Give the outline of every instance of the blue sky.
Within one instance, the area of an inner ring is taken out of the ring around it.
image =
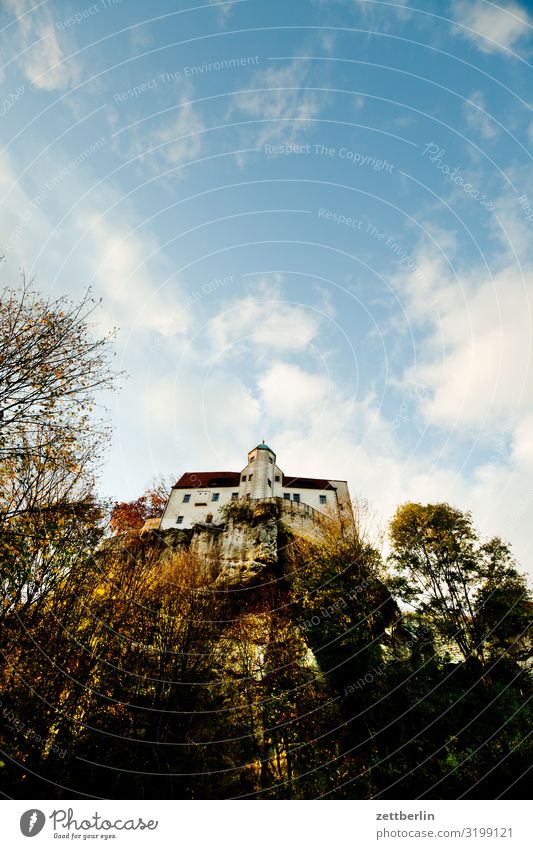
[[[116,435],[101,480],[102,493],[121,499],[136,496],[156,473],[242,468],[247,450],[265,437],[286,473],[348,478],[353,495],[367,497],[385,520],[403,500],[445,500],[469,510],[484,533],[498,533],[511,540],[523,565],[533,571],[533,402],[531,360],[531,315],[533,222],[532,3],[464,0],[418,4],[341,0],[202,2],[4,0],[0,17],[1,84],[0,163],[0,272],[2,285],[15,285],[22,266],[42,289],[79,296],[89,282],[103,299],[101,328],[118,327],[118,360],[130,375],[120,393],[108,399]]]

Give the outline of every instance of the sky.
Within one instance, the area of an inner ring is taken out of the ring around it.
[[[154,476],[205,470],[241,470],[249,449],[265,438],[286,474],[348,479],[353,497],[366,498],[385,522],[403,501],[445,501],[470,511],[483,536],[498,534],[511,543],[522,566],[533,575],[533,377],[531,364],[533,225],[532,113],[533,3],[478,0],[379,2],[375,0],[171,0],[73,0],[1,0],[0,25],[0,285],[18,286],[22,267],[42,291],[79,298],[89,284],[102,301],[96,333],[118,327],[115,365],[128,373],[119,392],[104,398],[115,431],[100,481],[101,494],[120,500],[138,496]]]

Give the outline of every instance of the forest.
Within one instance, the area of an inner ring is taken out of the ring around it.
[[[469,512],[445,503],[401,503],[386,530],[387,557],[380,537],[369,529],[364,505],[355,504],[355,523],[326,523],[320,540],[294,535],[278,516],[280,535],[277,556],[246,583],[216,581],[192,550],[164,532],[141,532],[144,520],[161,514],[165,486],[152,486],[134,502],[110,504],[97,496],[98,473],[110,438],[109,425],[96,404],[100,392],[119,386],[122,375],[113,370],[114,334],[95,334],[96,303],[89,292],[80,302],[46,298],[24,281],[21,288],[0,293],[0,641],[1,791],[6,798],[349,799],[510,799],[527,797],[531,759],[531,598],[525,578],[505,540],[481,537]],[[260,505],[247,517],[228,514],[228,520],[257,524],[265,518]]]

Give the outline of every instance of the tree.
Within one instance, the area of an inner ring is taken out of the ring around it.
[[[473,526],[470,513],[461,511],[445,503],[423,505],[415,503],[407,503],[398,508],[389,528],[393,549],[390,559],[398,574],[391,582],[391,586],[404,601],[417,603],[419,613],[432,624],[442,638],[456,644],[465,660],[475,658],[484,663],[486,647],[498,631],[511,630],[517,638],[517,618],[510,619],[502,609],[502,623],[495,622],[495,591],[505,585],[517,587],[518,573],[514,566],[509,547],[496,537],[482,544]],[[519,582],[521,591],[525,591],[525,584]]]
[[[528,735],[531,724],[531,689],[527,670],[512,660],[505,649],[515,637],[499,632],[504,653],[492,661],[490,671],[470,663],[446,664],[437,652],[394,651],[387,635],[400,613],[384,585],[379,553],[357,534],[329,526],[322,541],[292,539],[287,528],[281,530],[280,560],[261,584],[221,583],[214,579],[217,569],[188,547],[187,538],[158,534],[107,539],[98,549],[80,551],[41,604],[22,605],[0,631],[5,664],[0,670],[0,700],[6,724],[2,740],[4,791],[14,798],[64,798],[93,796],[111,798],[401,798],[518,798],[527,791]],[[488,577],[473,600],[479,627],[494,635],[504,597],[497,598]],[[485,554],[485,568],[499,563],[499,588],[510,594],[515,586],[514,567],[495,542]]]
[[[95,335],[93,323],[98,302],[87,292],[77,304],[64,297],[53,299],[35,292],[23,278],[20,290],[4,289],[0,295],[0,592],[3,614],[43,597],[65,573],[73,557],[95,544],[102,513],[93,496],[95,468],[101,452],[107,442],[108,430],[93,412],[96,391],[113,386],[116,378],[109,365],[113,332],[101,336]]]
[[[531,645],[529,633],[531,626],[533,607],[525,578],[517,570],[509,547],[497,538],[484,545],[484,553],[487,560],[487,577],[475,598],[475,614],[477,619],[479,634],[486,643],[493,656],[508,652],[514,658],[526,661],[531,657]]]
[[[99,429],[93,411],[96,390],[113,388],[116,376],[109,367],[113,331],[102,336],[94,336],[92,323],[99,303],[87,292],[77,304],[64,297],[52,299],[33,290],[23,276],[21,289],[4,289],[0,296],[0,514],[4,519],[32,508],[27,505],[27,494],[32,492],[32,483],[44,466],[47,474],[51,467],[74,472],[78,480],[81,472],[93,470],[96,450],[105,440],[106,433]],[[23,465],[25,474],[17,473]]]
[[[114,534],[119,535],[131,531],[135,531],[142,528],[146,520],[161,517],[168,499],[168,494],[172,485],[169,478],[160,477],[156,478],[139,498],[128,502],[115,502],[111,510],[110,527]]]
[[[16,609],[18,617],[23,616],[30,606],[35,606],[37,600],[41,605],[75,564],[88,558],[103,534],[102,523],[104,511],[89,495],[86,499],[70,502],[66,500],[20,515],[0,524],[0,556],[1,570],[0,593],[0,622]]]

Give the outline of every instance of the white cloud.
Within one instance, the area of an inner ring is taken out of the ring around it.
[[[27,268],[31,258],[49,235],[51,231],[51,226],[44,210],[29,193],[24,190],[17,179],[12,159],[4,150],[0,155],[0,187],[2,191],[2,203],[0,203],[0,230],[2,237],[0,244],[0,253],[6,254],[9,260],[14,259],[14,268],[18,260],[19,265]]]
[[[259,404],[249,389],[234,375],[203,371],[197,359],[187,355],[170,360],[158,354],[146,354],[138,361],[124,392],[115,397],[114,416],[116,433],[114,448],[104,472],[104,494],[120,498],[137,497],[144,483],[161,473],[179,476],[185,471],[226,470],[240,470],[244,464],[243,455],[253,442],[251,435],[259,432]]]
[[[464,105],[464,114],[468,125],[471,129],[480,134],[482,138],[488,140],[496,137],[499,129],[496,123],[492,120],[491,115],[487,112],[484,98],[482,92],[478,91],[470,95],[469,99]]]
[[[533,411],[522,417],[514,432],[513,451],[513,460],[521,467],[527,469],[531,472],[533,469]]]
[[[533,357],[533,323],[531,315],[533,269],[531,265],[501,264],[493,273],[475,268],[458,270],[455,276],[443,259],[425,248],[415,256],[420,275],[400,275],[391,281],[401,296],[413,336],[416,340],[416,364],[406,369],[403,376],[405,387],[413,383],[424,388],[419,397],[419,407],[426,425],[437,427],[444,455],[449,452],[453,460],[442,459],[425,470],[420,454],[406,459],[397,451],[393,464],[401,476],[401,487],[392,475],[388,484],[393,488],[396,503],[410,499],[421,501],[447,500],[461,508],[471,510],[484,535],[498,534],[512,541],[519,557],[532,573],[531,552],[533,537],[526,518],[533,504],[533,488],[530,481],[533,464]],[[483,450],[485,457],[472,469],[476,448]],[[458,461],[461,456],[466,464],[463,472]],[[376,503],[381,506],[385,500],[378,495]]]
[[[452,9],[456,22],[462,26],[457,27],[457,33],[471,41],[483,52],[487,53],[504,50],[513,50],[521,38],[531,33],[531,24],[530,19],[524,7],[514,2],[506,2],[505,6],[483,0],[453,0]]]
[[[156,154],[170,165],[174,166],[197,159],[202,149],[202,134],[206,126],[191,103],[182,99],[177,116],[168,123],[162,124],[160,128],[149,134],[147,148],[156,149]]]
[[[261,403],[261,415],[268,424],[266,431],[279,451],[282,468],[294,474],[345,479],[350,479],[359,492],[374,496],[377,491],[373,477],[375,470],[373,463],[379,462],[388,467],[397,461],[390,450],[392,445],[390,425],[382,419],[377,399],[370,394],[360,399],[347,394],[338,382],[329,374],[316,374],[303,367],[279,362],[258,378],[258,393]]]
[[[319,38],[319,42],[321,47],[325,52],[329,54],[333,54],[336,48],[336,42],[337,38],[335,32],[326,30],[324,29],[320,34]]]
[[[272,365],[265,374],[260,376],[258,381],[260,394],[264,407],[271,411],[271,415],[284,421],[288,421],[295,424],[303,421],[308,422],[310,417],[317,417],[328,403],[330,399],[331,384],[327,377],[311,373],[298,365],[283,362],[279,362]]]
[[[154,129],[147,130],[144,123],[128,127],[129,156],[136,157],[143,161],[149,161],[158,172],[167,172],[168,166],[175,167],[197,159],[201,154],[203,147],[203,136],[206,126],[202,118],[192,102],[193,96],[192,85],[182,85],[178,105],[171,115],[167,114]],[[122,134],[117,134],[118,141],[123,138]]]
[[[237,301],[210,321],[208,330],[213,356],[225,356],[252,352],[259,356],[264,352],[280,351],[295,352],[306,350],[319,331],[321,318],[319,314],[302,305],[287,302],[282,297],[280,291],[272,288],[273,284],[267,281],[255,285],[257,294],[247,296]]]
[[[48,91],[69,89],[79,81],[81,73],[80,66],[75,58],[66,59],[66,55],[58,40],[55,20],[50,9],[41,5],[33,12],[34,0],[4,0],[5,7],[17,17],[15,28],[10,27],[3,37],[5,47],[14,45],[17,53],[22,52],[19,60],[27,80],[36,88]],[[68,43],[71,51],[73,42],[71,34]]]
[[[395,283],[404,294],[406,312],[415,332],[422,336],[417,352],[417,364],[409,369],[405,376],[407,380],[426,387],[427,394],[423,403],[423,410],[430,424],[442,427],[483,428],[489,423],[497,428],[511,412],[522,411],[533,403],[533,376],[530,351],[533,339],[530,311],[533,294],[530,269],[510,266],[479,279],[479,271],[459,272],[454,278],[445,263],[425,252],[416,261],[425,283],[413,275],[395,279]]]
[[[257,430],[259,417],[259,401],[237,375],[203,368],[194,355],[189,352],[176,360],[173,373],[166,375],[154,373],[150,380],[145,381],[142,390],[146,432],[150,445],[150,452],[156,454],[172,445],[174,454],[185,470],[209,468],[227,470],[242,468],[241,457],[249,434]]]
[[[238,0],[209,0],[210,5],[216,6],[218,9],[223,19],[226,19],[230,14],[234,6],[237,4]]]
[[[385,32],[391,31],[397,24],[397,20],[406,21],[415,13],[408,7],[409,0],[394,0],[384,8],[370,0],[312,0],[313,4],[319,7],[337,6],[344,7],[349,12],[355,12],[358,19],[362,19],[366,24],[378,27],[380,31]]]
[[[284,143],[295,143],[308,128],[312,120],[319,113],[319,99],[316,93],[305,89],[308,78],[308,63],[302,60],[294,60],[287,66],[273,67],[259,71],[252,78],[248,91],[235,95],[232,99],[231,111],[240,111],[251,119],[259,122],[253,132],[253,142],[258,149],[272,140]]]
[[[533,221],[529,218],[533,204],[533,177],[532,170],[529,164],[520,165],[515,163],[505,169],[505,176],[508,183],[505,190],[495,198],[496,211],[491,220],[491,236],[494,244],[499,245],[502,253],[501,262],[507,265],[517,261],[517,258],[530,258],[533,262]]]
[[[61,174],[65,164],[50,157],[36,166],[33,185],[28,174],[26,189],[17,179],[14,164],[5,152],[0,157],[0,186],[3,196],[0,212],[0,230],[4,235],[0,248],[0,254],[7,254],[6,271],[13,273],[17,267],[25,268],[29,276],[36,275],[38,287],[60,288],[76,297],[91,283],[97,295],[103,296],[106,326],[120,325],[125,336],[135,327],[135,333],[156,331],[166,335],[182,333],[188,325],[190,313],[180,298],[181,283],[175,278],[173,265],[167,260],[153,231],[142,225],[131,206],[120,202],[120,194],[110,181],[90,191],[91,160],[85,160],[83,169],[72,169],[61,183],[53,185],[54,175]],[[120,203],[120,211],[112,209]]]
[[[83,235],[83,253],[91,254],[91,244],[99,262],[91,262],[91,276],[105,300],[106,312],[113,317],[113,323],[121,326],[130,339],[132,334],[149,331],[156,331],[164,336],[183,333],[187,328],[191,312],[181,305],[179,299],[179,286],[164,258],[159,255],[159,243],[151,231],[131,233],[135,226],[133,221],[127,227],[127,216],[122,216],[120,221],[114,217],[101,217],[96,214],[80,217],[78,228]],[[129,344],[136,344],[132,338]]]

